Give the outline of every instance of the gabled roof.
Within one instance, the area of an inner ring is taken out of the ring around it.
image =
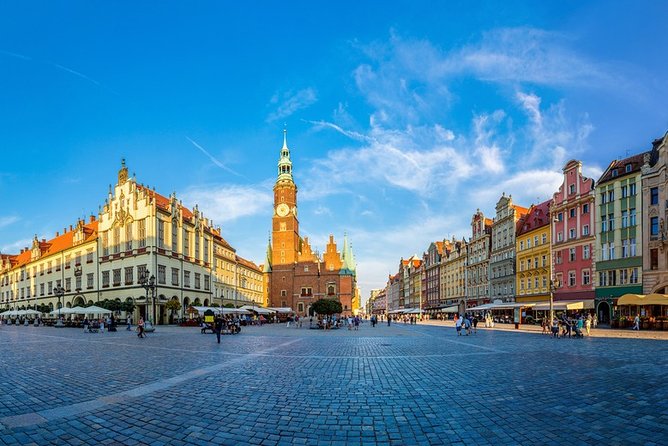
[[[644,162],[644,158],[645,154],[649,154],[652,152],[643,152],[623,159],[612,161],[597,182],[599,185],[615,179],[639,172]],[[631,165],[630,171],[626,172],[626,166]],[[618,172],[613,176],[615,170]]]
[[[537,205],[532,205],[527,214],[524,215],[516,224],[516,235],[518,236],[550,224],[550,216],[549,212],[551,201],[550,199]]]
[[[256,272],[261,273],[262,271],[255,263],[249,260],[247,260],[237,255],[236,260],[239,264],[256,271]]]

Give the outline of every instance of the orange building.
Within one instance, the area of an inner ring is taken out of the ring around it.
[[[341,302],[344,314],[351,314],[357,307],[356,267],[351,247],[345,235],[342,253],[338,249],[332,234],[322,257],[312,249],[308,239],[300,237],[297,213],[297,188],[292,175],[292,164],[284,130],[284,141],[278,164],[278,175],[274,188],[274,214],[272,218],[272,233],[263,270],[265,275],[265,288],[268,292],[267,298],[271,307],[289,307],[301,315],[306,315],[311,304],[321,298],[335,299]]]

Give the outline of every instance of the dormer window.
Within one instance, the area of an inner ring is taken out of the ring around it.
[[[612,177],[617,177],[618,175],[618,171],[617,169],[613,169],[612,172]]]
[[[631,172],[632,168],[632,166],[629,162],[629,164],[626,164],[625,168],[625,172]]]

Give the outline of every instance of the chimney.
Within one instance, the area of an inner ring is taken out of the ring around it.
[[[60,232],[56,231],[55,237],[59,237],[59,233]]]
[[[44,238],[42,238],[42,243],[46,243],[46,239]]]
[[[69,231],[72,231],[73,229],[72,225],[69,225]]]

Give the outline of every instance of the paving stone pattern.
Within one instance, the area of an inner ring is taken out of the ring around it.
[[[146,339],[138,339],[132,331],[88,335],[73,329],[4,326],[0,327],[0,444],[241,445],[416,445],[439,444],[472,445],[563,444],[668,445],[668,342],[662,340],[593,338],[581,339],[555,339],[538,334],[483,330],[472,336],[457,336],[451,327],[397,325],[372,328],[365,323],[359,331],[323,331],[269,326],[244,328],[241,335],[223,336],[220,346],[213,335],[202,335],[197,328],[161,327]]]

